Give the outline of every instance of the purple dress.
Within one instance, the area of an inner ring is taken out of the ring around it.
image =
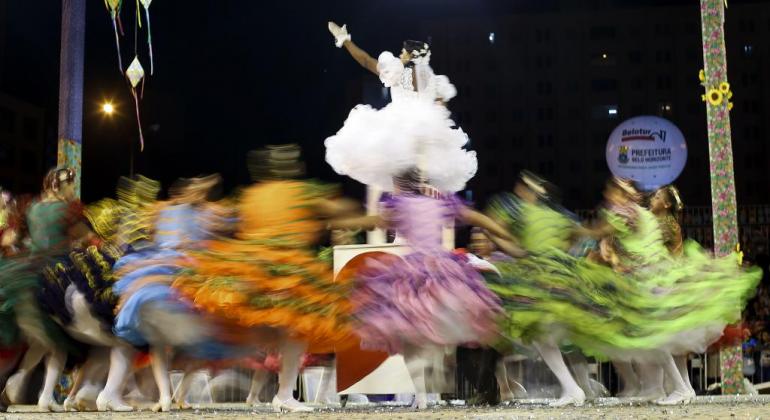
[[[399,353],[405,343],[421,346],[453,346],[465,343],[492,344],[498,337],[498,322],[502,311],[497,296],[487,289],[483,277],[464,259],[444,249],[442,245],[442,228],[455,220],[462,205],[457,198],[437,199],[419,195],[405,194],[394,196],[385,203],[385,214],[390,224],[401,238],[405,239],[412,252],[399,260],[371,258],[359,274],[353,297],[356,306],[355,315],[363,348]]]

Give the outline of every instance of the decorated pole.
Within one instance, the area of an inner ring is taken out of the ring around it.
[[[86,0],[62,0],[61,44],[60,61],[60,81],[58,127],[58,166],[66,166],[72,168],[76,174],[76,193],[80,197],[82,140],[83,106],[83,86],[85,35]]]
[[[706,91],[703,98],[706,102],[713,224],[714,250],[717,256],[727,255],[734,251],[738,243],[738,227],[736,211],[736,200],[729,111],[732,107],[730,86],[727,80],[726,50],[724,38],[724,20],[726,0],[701,0],[702,37],[704,61],[704,68],[699,77]],[[741,343],[726,345],[720,351],[720,363],[723,394],[736,394],[744,392],[742,371],[743,365]]]

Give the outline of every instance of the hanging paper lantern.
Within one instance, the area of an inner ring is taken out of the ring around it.
[[[154,71],[153,54],[150,19],[149,8],[153,0],[139,0],[144,7],[147,24],[147,39],[149,50],[150,66],[150,74],[152,75]]]
[[[122,5],[122,0],[104,0],[107,8],[110,14],[114,31],[118,58],[119,70],[122,74],[123,70],[122,62],[118,29],[120,25],[120,12]],[[121,31],[122,33],[122,26]]]
[[[145,72],[137,56],[134,59],[126,71],[126,75],[131,85],[132,94],[134,98],[140,141],[140,150],[143,151],[144,145],[139,109],[139,98],[136,91],[138,84],[144,80]]]

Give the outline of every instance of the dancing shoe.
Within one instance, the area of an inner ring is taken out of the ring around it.
[[[290,398],[286,400],[282,400],[276,395],[273,399],[271,404],[275,413],[287,412],[291,413],[296,412],[310,412],[314,411],[313,408],[306,406],[295,399],[294,398]]]
[[[427,409],[428,403],[427,394],[425,393],[416,393],[415,397],[411,406],[412,409],[419,410],[423,410]]]
[[[80,411],[80,410],[74,396],[70,395],[64,400],[63,404],[63,408],[65,412],[73,412]]]
[[[557,400],[549,404],[549,407],[553,408],[557,408],[564,407],[570,405],[577,407],[583,406],[585,402],[585,393],[580,389],[573,394],[564,395]]]
[[[634,398],[638,396],[640,392],[640,391],[638,387],[633,386],[631,387],[624,387],[622,391],[618,392],[616,396],[618,398]]]
[[[8,409],[12,404],[5,391],[4,389],[0,395],[0,412],[7,412]]]
[[[654,389],[642,390],[633,398],[646,402],[653,402],[657,401],[666,397],[665,391],[662,388]]]
[[[261,402],[259,399],[258,395],[254,395],[250,393],[247,397],[246,400],[246,404],[252,406],[256,406],[261,404]]]
[[[155,412],[169,412],[171,411],[172,399],[169,397],[161,397],[158,403],[157,403],[152,407],[152,411]]]
[[[9,406],[17,403],[21,399],[26,387],[26,373],[18,372],[8,378],[5,385],[2,396],[3,400],[7,402]]]
[[[352,39],[350,34],[349,34],[345,24],[341,27],[334,22],[329,21],[328,24],[328,29],[335,39],[335,45],[337,48],[341,48],[345,41],[349,41]]]
[[[46,412],[63,412],[64,410],[62,406],[56,403],[52,396],[45,397],[41,396],[38,401],[37,405],[39,410]]]
[[[134,410],[134,408],[122,401],[122,398],[115,396],[109,396],[102,392],[98,396],[96,400],[96,407],[98,411],[103,412],[111,411],[114,412],[129,412]]]
[[[689,404],[693,396],[690,392],[684,391],[676,390],[668,396],[660,399],[654,402],[658,405],[665,406],[684,405]]]

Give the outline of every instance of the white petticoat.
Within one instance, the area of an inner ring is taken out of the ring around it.
[[[358,105],[350,113],[342,128],[337,134],[326,139],[326,160],[337,173],[348,176],[362,183],[388,191],[393,191],[392,177],[414,167],[419,167],[431,185],[443,192],[454,192],[464,189],[466,184],[476,173],[477,161],[475,152],[462,149],[468,142],[468,136],[459,128],[455,128],[449,112],[444,106],[420,99],[405,98],[391,103],[379,110],[367,105]]]

